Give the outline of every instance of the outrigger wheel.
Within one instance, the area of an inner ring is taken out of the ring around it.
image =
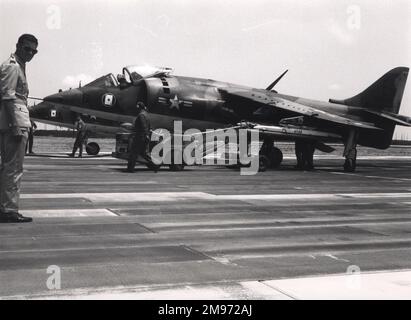
[[[355,172],[356,168],[356,160],[354,159],[346,159],[344,165],[344,171],[347,172]]]
[[[356,168],[356,167],[357,149],[356,151],[356,149],[352,149],[349,154],[346,158],[344,165],[344,171],[347,172],[355,172]]]

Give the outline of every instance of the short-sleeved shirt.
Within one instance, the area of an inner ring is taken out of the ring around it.
[[[17,55],[11,54],[7,60],[1,64],[0,69],[0,95],[2,100],[19,100],[27,105],[27,100],[29,92],[28,84],[26,79],[25,70],[25,64],[19,59]]]
[[[17,55],[11,54],[9,58],[0,65],[0,92],[1,104],[6,101],[13,101],[14,111],[15,118],[18,126],[27,128],[31,127],[29,112],[27,108],[27,101],[29,90],[25,72],[25,63],[20,60]],[[3,130],[11,126],[11,119],[6,112],[5,108],[0,108],[0,129]]]

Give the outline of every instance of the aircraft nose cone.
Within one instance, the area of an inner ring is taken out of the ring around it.
[[[70,105],[79,105],[82,103],[83,97],[83,93],[78,89],[72,89],[53,94],[48,96],[44,98],[44,101],[58,103]]]
[[[30,108],[29,111],[30,118],[39,119],[43,119],[48,118],[51,109],[53,109],[53,105],[47,102],[42,102],[40,103],[35,105]]]

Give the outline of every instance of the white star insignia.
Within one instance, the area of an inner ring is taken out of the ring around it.
[[[171,103],[170,108],[170,109],[177,108],[175,109],[180,110],[179,108],[179,104],[180,102],[176,94],[175,97],[173,99],[169,99],[170,103]]]

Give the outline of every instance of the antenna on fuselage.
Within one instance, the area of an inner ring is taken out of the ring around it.
[[[288,71],[288,69],[286,70],[273,82],[266,88],[266,90],[271,91],[274,87],[282,78]]]

